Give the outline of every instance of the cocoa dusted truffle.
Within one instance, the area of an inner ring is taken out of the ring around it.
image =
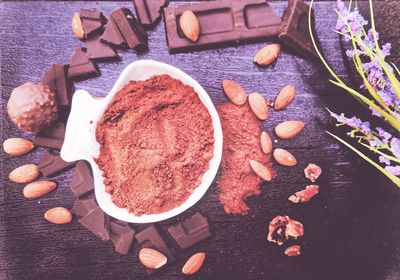
[[[17,125],[19,129],[30,132],[37,132],[51,125],[57,118],[58,114],[55,94],[48,88],[41,85],[37,85],[32,83],[25,83],[12,91],[7,107],[8,114],[13,122]]]

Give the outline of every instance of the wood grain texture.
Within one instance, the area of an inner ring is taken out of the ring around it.
[[[263,43],[237,46],[184,54],[168,55],[163,24],[159,24],[154,31],[149,32],[150,52],[139,56],[129,50],[119,52],[122,60],[114,63],[100,63],[101,77],[76,83],[77,89],[84,89],[96,96],[105,96],[125,66],[139,59],[152,59],[168,63],[180,68],[192,76],[206,89],[215,104],[227,101],[221,90],[221,80],[233,79],[241,83],[250,92],[257,91],[272,99],[285,84],[291,83],[299,90],[296,99],[286,110],[278,113],[272,112],[269,121],[264,124],[265,130],[272,132],[273,127],[282,120],[299,119],[306,122],[306,128],[297,138],[275,144],[292,152],[300,162],[295,168],[276,167],[279,175],[276,180],[262,186],[262,194],[248,200],[251,210],[248,216],[227,216],[218,200],[219,194],[218,186],[215,182],[200,202],[178,217],[159,223],[164,229],[199,210],[210,220],[213,237],[185,251],[177,250],[177,261],[152,277],[159,279],[182,279],[181,267],[192,253],[203,251],[207,254],[203,267],[193,279],[232,279],[317,280],[322,279],[359,280],[400,280],[400,191],[374,169],[325,134],[324,130],[333,128],[333,124],[324,107],[340,111],[359,105],[346,95],[328,84],[329,75],[318,65],[295,56],[286,48],[274,67],[260,68],[253,64],[252,58]],[[12,160],[1,151],[0,226],[0,279],[148,279],[145,269],[140,264],[137,256],[140,248],[136,243],[129,256],[115,254],[112,242],[103,242],[79,224],[76,218],[68,225],[55,226],[45,221],[43,215],[47,209],[57,206],[72,207],[75,198],[69,188],[73,169],[56,177],[60,185],[52,193],[38,200],[27,201],[22,194],[23,187],[7,181],[8,173],[14,168],[28,162],[36,163],[44,151],[40,148],[27,155]],[[38,82],[42,74],[53,63],[67,63],[74,48],[82,44],[72,36],[70,28],[71,15],[82,7],[96,8],[107,14],[123,5],[133,10],[132,2],[0,2],[1,96],[1,140],[16,136],[33,137],[17,130],[6,116],[6,103],[13,88],[25,82]],[[286,214],[305,223],[305,237],[299,242],[303,247],[302,257],[287,258],[283,252],[284,248],[266,241],[267,223],[277,214]],[[331,32],[336,20],[333,2],[316,3],[317,31],[324,51],[332,65],[344,78],[347,74],[344,67],[338,38]],[[303,168],[310,162],[318,163],[324,171],[320,179],[320,193],[307,205],[294,205],[286,199],[293,193],[308,184],[303,175]],[[271,5],[281,16],[287,3],[279,1]],[[399,15],[400,9],[391,0],[390,15]],[[169,243],[174,244],[167,234],[163,232]],[[386,25],[381,21],[378,25],[384,30]],[[141,230],[144,226],[134,225],[134,229]],[[385,7],[379,11],[385,16]],[[398,36],[388,37],[398,41]]]

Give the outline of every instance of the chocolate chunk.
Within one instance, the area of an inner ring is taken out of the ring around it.
[[[86,40],[85,44],[87,48],[87,55],[88,53],[90,59],[97,60],[118,58],[118,55],[116,51],[109,45],[101,41],[99,37],[98,36],[91,39]]]
[[[100,39],[108,44],[120,47],[124,46],[126,42],[125,41],[118,27],[112,17],[109,17],[107,24],[105,26],[105,30],[103,34],[101,35]]]
[[[72,192],[74,193],[76,197],[79,197],[85,194],[94,189],[94,181],[91,167],[86,161],[82,160],[77,162],[75,170],[75,174],[72,180],[71,187]]]
[[[135,230],[133,229],[125,222],[117,220],[115,220],[110,222],[110,238],[111,240],[114,244],[116,252],[120,253],[121,254],[128,254],[130,248],[132,244],[134,236],[135,236]]]
[[[85,227],[91,231],[96,235],[102,240],[105,241],[105,240],[109,240],[110,237],[109,232],[109,217],[102,211],[100,207],[97,206],[92,210],[80,219],[79,222]]]
[[[57,64],[53,64],[49,70],[44,74],[40,82],[41,84],[46,86],[50,88],[56,94],[57,104],[59,106],[70,106],[72,90],[73,88],[72,83],[68,79],[68,71],[69,65]]]
[[[310,35],[309,30],[308,18],[309,12],[309,6],[301,0],[289,0],[288,5],[283,18],[282,23],[279,29],[279,37],[282,42],[296,52],[305,57],[318,58],[318,56],[313,46]],[[311,18],[312,20],[312,30],[314,30],[314,11],[312,10]]]
[[[66,162],[62,160],[58,153],[52,153],[48,151],[45,151],[39,164],[38,165],[40,171],[44,177],[50,177],[75,165],[75,162]]]
[[[57,123],[46,129],[36,134],[36,135],[33,142],[35,146],[37,146],[54,149],[60,150],[63,144],[65,133],[65,127],[64,123],[61,122],[57,122]]]
[[[94,34],[99,33],[102,29],[104,21],[104,17],[101,12],[98,11],[93,9],[94,10],[88,9],[81,9],[79,14],[82,22],[82,26],[86,37],[89,37]]]
[[[187,4],[176,7],[169,7],[164,9],[164,15],[165,27],[169,52],[172,53],[197,49],[203,49],[212,46],[243,41],[265,40],[267,37],[276,36],[281,23],[280,19],[265,0],[246,0],[238,1],[232,0],[230,1],[214,1],[191,4]],[[186,38],[179,26],[179,20],[182,13],[187,10],[194,12],[198,19],[200,24],[200,37],[195,43]]]
[[[93,76],[97,76],[99,75],[99,71],[94,63],[90,60],[88,55],[86,53],[84,48],[77,48],[72,55],[70,65],[68,72],[69,79],[70,78],[81,78]]]
[[[91,19],[101,21],[102,19],[102,13],[100,11],[93,9],[81,9],[79,13],[80,17],[83,18]]]
[[[111,17],[115,22],[128,45],[130,49],[135,49],[139,51],[147,50],[147,34],[139,24],[135,17],[129,9],[125,8],[121,8],[112,12]]]
[[[169,2],[169,0],[133,0],[133,1],[138,19],[141,25],[149,26],[153,25],[159,20],[161,16],[161,12],[164,7],[168,6]]]
[[[89,213],[91,211],[98,206],[95,199],[94,198],[91,198],[87,199],[77,199],[74,204],[71,210],[71,212],[77,216],[82,217]]]
[[[169,227],[168,231],[179,246],[180,248],[185,249],[211,236],[209,229],[209,225],[207,219],[198,212],[191,217],[176,225]]]

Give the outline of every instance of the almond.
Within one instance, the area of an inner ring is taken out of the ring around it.
[[[301,247],[298,245],[293,245],[291,246],[287,248],[286,248],[284,253],[288,256],[292,257],[293,256],[299,256],[301,253]]]
[[[67,209],[63,207],[54,207],[56,208],[52,208],[46,211],[44,215],[44,218],[50,222],[56,224],[66,224],[72,221],[72,216],[71,212]]]
[[[275,61],[279,55],[281,50],[281,45],[279,44],[270,44],[258,51],[254,58],[254,62],[255,62],[259,65],[260,65],[264,66],[269,65]]]
[[[13,157],[22,155],[27,153],[31,151],[34,147],[33,143],[31,141],[21,138],[10,138],[6,140],[5,140],[3,144],[3,148],[4,150],[8,155]]]
[[[272,172],[270,169],[259,162],[254,160],[250,160],[250,165],[253,170],[258,176],[267,181],[271,181],[271,180],[273,176]]]
[[[262,151],[266,154],[270,154],[272,151],[272,142],[271,138],[268,133],[263,131],[261,134],[261,145]]]
[[[151,269],[156,269],[160,268],[166,264],[167,262],[167,257],[161,253],[153,249],[148,248],[144,248],[140,250],[139,254],[139,258],[142,264],[148,268]]]
[[[286,150],[278,148],[276,148],[273,153],[273,156],[276,162],[282,165],[287,166],[293,166],[297,165],[297,161],[295,157],[289,152]]]
[[[249,95],[249,104],[251,109],[258,118],[262,120],[266,120],[268,117],[268,107],[267,102],[263,96],[261,94],[257,93],[253,93]]]
[[[181,14],[179,22],[180,26],[180,27],[185,36],[192,41],[195,42],[198,40],[200,33],[200,25],[198,20],[195,14],[191,11],[186,11]]]
[[[290,139],[294,137],[303,130],[305,124],[301,121],[286,121],[279,124],[275,127],[275,132],[278,137],[282,139]]]
[[[36,165],[32,164],[27,164],[14,169],[9,175],[9,179],[14,182],[17,183],[23,184],[25,183],[29,183],[35,180],[39,177],[39,169]]]
[[[35,181],[25,186],[23,190],[23,194],[26,198],[31,199],[38,198],[44,195],[49,193],[55,189],[57,185],[57,183],[53,181]]]
[[[200,269],[204,262],[205,258],[205,253],[201,252],[199,253],[197,253],[190,257],[185,264],[182,269],[182,273],[186,275],[192,275],[194,274]]]
[[[80,16],[78,12],[75,12],[72,18],[71,25],[73,33],[76,37],[80,39],[84,39],[85,35],[82,25],[82,22]]]
[[[223,80],[222,85],[223,85],[223,89],[226,95],[230,101],[234,104],[239,106],[245,104],[245,103],[247,99],[246,92],[242,86],[238,83],[232,80]]]
[[[287,107],[293,100],[295,98],[296,92],[295,88],[291,85],[288,85],[281,89],[281,90],[275,99],[274,104],[274,109],[278,111],[279,110],[281,110]]]

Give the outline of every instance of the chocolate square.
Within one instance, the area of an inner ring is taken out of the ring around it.
[[[62,146],[64,141],[65,131],[65,126],[63,122],[57,122],[57,123],[51,126],[51,127],[39,132],[36,134],[33,142],[35,146],[36,146],[60,150]]]
[[[128,254],[130,248],[133,242],[133,241],[135,234],[135,230],[133,229],[125,222],[117,220],[114,220],[110,222],[110,238],[113,243],[115,247],[116,252],[120,253],[121,254]]]
[[[77,199],[74,204],[71,210],[71,212],[75,215],[79,217],[82,217],[89,213],[91,211],[98,206],[95,199],[94,198],[90,198],[88,199]]]
[[[97,206],[80,219],[79,222],[85,227],[91,231],[96,235],[102,240],[105,241],[105,240],[109,240],[110,237],[109,232],[109,217],[102,211],[100,207]]]
[[[91,167],[86,161],[82,160],[81,160],[77,162],[75,170],[75,174],[72,180],[71,187],[72,192],[74,193],[76,197],[79,197],[84,195],[93,190],[94,190],[94,181]]]
[[[56,94],[57,102],[57,106],[65,106],[69,107],[71,104],[71,100],[73,87],[72,83],[68,79],[68,71],[69,65],[57,64],[53,64],[49,70],[45,72],[45,73],[41,79],[40,83],[48,87]]]
[[[48,152],[50,151],[45,151],[40,162],[39,162],[38,166],[41,173],[44,177],[50,177],[57,174],[58,173],[74,166],[76,162],[67,162],[61,159],[60,155],[58,153]]]
[[[167,6],[168,6],[169,2],[169,0],[133,0],[133,1],[138,19],[141,25],[150,26],[155,25],[153,24],[157,23],[161,16],[162,9]]]

